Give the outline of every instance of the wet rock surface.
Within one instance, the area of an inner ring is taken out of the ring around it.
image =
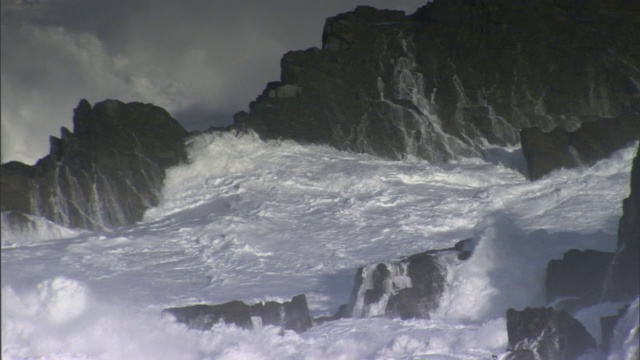
[[[431,312],[437,308],[441,296],[444,291],[447,271],[444,258],[449,257],[449,262],[466,260],[472,253],[471,239],[459,241],[453,248],[438,250],[431,250],[417,254],[395,261],[374,264],[362,267],[357,270],[351,297],[350,311],[351,317],[389,316],[403,319],[418,318],[429,318]]]
[[[640,51],[635,44],[640,43],[640,34],[635,29],[640,19],[640,6],[633,1],[499,1],[434,0],[409,16],[400,11],[380,10],[364,6],[328,19],[322,33],[322,47],[289,52],[281,59],[281,80],[268,84],[262,94],[250,105],[250,111],[236,114],[234,126],[246,130],[250,129],[267,139],[287,138],[304,143],[327,144],[342,150],[369,153],[397,160],[412,155],[432,161],[443,161],[458,156],[481,156],[484,143],[502,146],[518,144],[520,128],[535,127],[548,131],[557,127],[574,130],[582,123],[598,120],[630,119],[640,112],[640,89],[637,85]]]
[[[527,165],[528,177],[533,180],[539,179],[553,171],[562,168],[574,168],[585,165],[590,165],[611,155],[616,151],[626,147],[635,141],[640,140],[640,115],[604,119],[583,123],[580,128],[574,131],[568,131],[561,128],[557,128],[549,132],[545,132],[539,128],[526,128],[521,131],[521,139],[522,149]]]
[[[280,326],[284,329],[300,332],[308,330],[314,322],[310,316],[305,295],[298,295],[293,297],[291,301],[282,303],[272,301],[264,303],[259,303],[252,305],[248,305],[240,301],[234,301],[217,305],[208,305],[202,304],[164,309],[162,313],[172,315],[177,322],[185,324],[190,328],[201,330],[208,330],[218,323],[232,324],[245,329],[253,329],[256,325],[261,326],[273,325]]]
[[[544,359],[573,360],[591,350],[596,350],[596,342],[581,323],[562,310],[559,311],[551,308],[527,308],[521,311],[511,309],[507,310],[507,328],[510,352],[506,359],[513,360]]]
[[[134,103],[126,104],[116,100],[107,100],[91,106],[86,100],[82,100],[74,111],[74,131],[62,127],[60,138],[50,137],[50,153],[32,166],[16,162],[1,164],[1,211],[41,216],[58,224],[74,228],[95,229],[105,229],[133,223],[142,219],[143,212],[149,207],[157,205],[166,169],[186,159],[184,141],[189,133],[163,109],[150,104]],[[11,225],[19,228],[24,224],[19,221]]]

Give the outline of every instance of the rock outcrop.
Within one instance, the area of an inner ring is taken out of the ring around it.
[[[356,275],[349,308],[351,317],[364,317],[385,316],[398,317],[402,319],[417,318],[429,318],[432,311],[436,309],[444,289],[447,271],[445,264],[467,259],[470,255],[471,251],[470,247],[471,239],[458,242],[454,248],[439,250],[432,250],[410,256],[398,261],[374,264],[359,268]],[[444,261],[444,257],[452,257],[452,260]]]
[[[433,161],[442,161],[458,156],[481,156],[484,144],[515,145],[519,140],[519,129],[534,127],[549,131],[557,126],[573,131],[581,123],[600,119],[626,121],[640,112],[640,47],[640,32],[635,31],[640,19],[640,5],[633,1],[592,1],[548,0],[544,1],[462,0],[434,0],[409,16],[400,11],[380,10],[364,6],[326,20],[321,47],[286,53],[281,60],[281,81],[269,83],[263,92],[250,106],[250,111],[235,114],[235,127],[251,130],[268,139],[286,138],[305,143],[327,144],[342,150],[364,152],[395,159],[412,155]]]
[[[27,218],[19,214],[28,214],[40,216],[62,225],[74,228],[95,229],[111,228],[139,221],[148,207],[157,205],[166,169],[186,159],[185,142],[188,132],[163,109],[149,104],[135,103],[126,104],[115,100],[107,100],[91,106],[86,100],[82,100],[74,111],[74,132],[62,127],[60,138],[50,137],[50,153],[32,166],[16,162],[1,164],[1,211],[12,214],[4,218],[18,220]],[[21,224],[10,224],[15,228]]]
[[[617,249],[610,267],[605,286],[605,298],[609,300],[632,300],[640,295],[640,145],[633,161],[633,166],[631,174],[630,191],[630,195],[623,202],[623,214],[619,223]]]
[[[590,165],[599,160],[607,158],[616,151],[628,146],[635,141],[640,140],[640,115],[636,115],[588,122],[583,123],[579,129],[572,132],[561,128],[556,128],[549,132],[545,132],[539,128],[526,128],[521,131],[521,142],[523,154],[526,160],[528,176],[531,180],[536,180],[559,168],[574,168],[584,165]]]
[[[522,311],[511,309],[507,310],[507,328],[510,352],[505,359],[514,360],[543,359],[573,360],[590,350],[596,350],[596,342],[582,324],[562,310],[558,311],[551,308],[527,308]]]
[[[312,325],[313,321],[310,316],[305,295],[297,295],[289,302],[281,303],[273,301],[248,305],[240,301],[234,301],[217,305],[206,305],[202,304],[183,307],[170,308],[163,310],[163,313],[172,315],[177,322],[186,324],[190,328],[201,330],[210,330],[214,324],[219,323],[233,324],[241,328],[252,329],[257,326],[279,326],[285,329],[300,332],[308,330]]]

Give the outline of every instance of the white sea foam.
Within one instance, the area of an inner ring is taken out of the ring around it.
[[[8,247],[28,244],[34,242],[38,242],[74,237],[84,232],[81,230],[71,229],[54,223],[42,217],[30,215],[23,215],[26,219],[24,226],[19,227],[6,218],[10,215],[2,211],[1,216],[0,236],[2,240],[2,247]]]
[[[628,148],[588,169],[556,171],[538,182],[529,182],[518,171],[473,159],[438,166],[413,159],[405,161],[387,161],[317,146],[303,146],[289,142],[261,142],[252,136],[203,135],[192,140],[189,164],[169,169],[161,205],[148,211],[142,223],[106,232],[82,232],[38,242],[2,244],[2,330],[3,358],[14,359],[366,359],[486,359],[504,352],[506,345],[505,308],[543,304],[542,277],[547,259],[560,257],[569,248],[614,250],[621,201],[628,194],[630,163],[636,149]],[[198,303],[219,303],[236,299],[249,301],[274,300],[284,301],[299,293],[306,293],[313,316],[330,314],[349,299],[357,266],[393,260],[415,253],[452,246],[456,241],[474,236],[474,256],[450,272],[445,299],[432,320],[399,321],[382,318],[349,319],[323,324],[303,334],[285,333],[270,327],[248,331],[220,324],[208,332],[192,331],[159,316],[161,308]],[[630,349],[621,339],[620,352],[628,354]]]

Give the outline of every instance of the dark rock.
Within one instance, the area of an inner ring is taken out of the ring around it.
[[[217,305],[198,305],[176,308],[163,309],[163,313],[167,313],[173,315],[177,322],[186,324],[190,328],[201,330],[209,330],[215,324],[221,322],[229,324],[234,324],[239,327],[247,329],[252,328],[251,318],[253,311],[252,307],[240,301],[234,301],[223,304]]]
[[[633,161],[633,166],[631,174],[630,195],[623,202],[623,214],[619,224],[617,249],[609,271],[605,286],[605,295],[606,299],[614,301],[621,300],[628,300],[633,299],[640,294],[640,146]]]
[[[114,227],[139,221],[148,207],[157,205],[159,194],[165,174],[165,169],[186,159],[184,142],[188,133],[163,109],[149,104],[133,103],[125,104],[115,100],[107,100],[92,107],[86,100],[82,100],[74,111],[74,133],[65,128],[61,128],[61,138],[51,137],[50,154],[31,166],[14,162],[3,164],[1,169],[1,210],[41,216],[58,224],[74,228],[101,229]]]
[[[595,119],[627,119],[640,114],[640,89],[632,82],[640,65],[640,33],[635,30],[640,19],[639,5],[633,1],[498,1],[434,0],[408,17],[401,11],[378,10],[363,5],[353,11],[327,19],[322,36],[322,47],[286,53],[281,59],[281,81],[269,83],[261,95],[249,105],[250,111],[235,115],[235,126],[242,130],[253,130],[265,139],[292,139],[299,142],[326,144],[342,150],[369,153],[388,158],[399,159],[412,155],[432,161],[443,161],[458,156],[481,156],[483,144],[512,145],[518,144],[521,128],[536,127],[549,131],[557,126],[572,130],[581,123]],[[580,154],[582,143],[577,141],[572,144]],[[583,161],[593,160],[586,150]],[[590,139],[584,146],[591,150]],[[609,123],[605,129],[616,127]]]
[[[281,303],[273,301],[269,301],[264,304],[259,312],[260,318],[261,316],[262,325],[267,325],[280,326],[284,319],[285,314],[284,311],[284,307]]]
[[[297,331],[298,332],[303,332],[312,327],[312,319],[309,312],[305,295],[298,295],[292,298],[291,302],[284,303],[285,313],[284,319],[282,324],[285,329]]]
[[[507,326],[510,354],[508,358],[520,360],[535,358],[565,360],[576,359],[587,351],[596,349],[596,342],[583,325],[564,311],[550,308],[527,308],[522,311],[507,309]]]
[[[437,308],[439,300],[444,290],[446,275],[446,269],[441,262],[441,257],[452,256],[458,260],[468,259],[473,249],[471,239],[459,241],[453,248],[437,250],[431,250],[410,256],[395,262],[374,264],[363,267],[357,270],[349,308],[350,315],[354,317],[368,317],[385,315],[404,319],[413,318],[429,318],[431,312]]]
[[[625,314],[629,307],[628,305],[618,311],[618,314],[616,315],[605,317],[601,317],[600,322],[601,326],[602,342],[601,350],[607,353],[610,351],[611,342],[613,338],[615,328],[618,322]]]
[[[632,142],[640,139],[640,116],[623,116],[610,119],[603,119],[583,123],[579,130],[571,132],[561,128],[557,128],[550,132],[545,132],[538,128],[526,128],[521,131],[521,140],[523,153],[526,159],[529,178],[533,180],[538,179],[559,168],[573,168],[583,165],[588,165],[610,156],[614,152],[627,146]]]
[[[458,255],[458,259],[461,260],[466,260],[471,256],[474,246],[473,241],[474,240],[470,238],[470,239],[461,240],[455,244],[454,249],[459,252]]]
[[[428,318],[430,317],[429,313],[437,307],[439,298],[439,293],[426,289],[423,287],[417,287],[413,288],[407,288],[401,289],[394,294],[390,296],[389,300],[386,307],[386,314],[388,314],[399,317],[402,319],[421,318]]]
[[[573,249],[565,253],[561,260],[551,260],[547,266],[545,283],[547,302],[550,303],[559,298],[567,297],[571,297],[572,306],[563,308],[568,311],[573,310],[576,306],[583,307],[592,305],[598,303],[601,299],[603,285],[607,270],[614,254],[610,253],[592,250],[586,250],[582,251]]]
[[[248,305],[240,301],[232,301],[224,304],[214,305],[208,305],[200,304],[183,307],[169,308],[163,310],[163,314],[168,314],[173,316],[177,322],[182,323],[193,329],[202,330],[210,330],[214,324],[222,322],[235,325],[245,329],[251,329],[255,326],[252,317],[260,318],[262,326],[270,325],[280,326],[284,329],[302,332],[310,328],[313,324],[309,312],[305,295],[297,295],[289,302],[282,303],[274,302],[259,303],[252,305]]]

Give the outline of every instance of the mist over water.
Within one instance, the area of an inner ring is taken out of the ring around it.
[[[323,25],[326,18],[365,4],[382,8],[400,9],[410,13],[425,4],[425,0],[369,0],[365,2],[350,0],[333,0],[317,2],[305,2],[281,0],[265,2],[242,0],[222,3],[218,1],[197,0],[186,2],[170,2],[159,0],[112,0],[107,3],[100,0],[56,0],[36,2],[3,1],[1,7],[1,70],[2,162],[17,160],[31,164],[48,153],[48,135],[59,136],[61,126],[71,128],[73,109],[83,97],[93,103],[110,98],[126,102],[137,101],[157,105],[170,112],[190,130],[226,125],[232,122],[232,114],[242,110],[262,92],[266,83],[280,78],[280,58],[288,51],[320,46]]]
[[[626,149],[590,168],[558,171],[531,183],[515,170],[476,159],[438,165],[419,160],[389,161],[318,146],[304,146],[285,141],[262,142],[252,135],[210,134],[190,139],[190,163],[169,169],[160,206],[148,210],[143,222],[107,232],[79,232],[61,229],[52,237],[37,229],[25,235],[2,227],[2,357],[9,359],[408,359],[486,359],[504,353],[507,345],[505,308],[545,305],[543,284],[545,264],[571,248],[614,250],[622,199],[628,195],[630,165],[636,147]],[[383,318],[345,319],[324,324],[299,335],[272,327],[244,330],[221,324],[206,332],[191,330],[159,315],[162,308],[199,303],[220,303],[238,299],[249,303],[268,300],[284,301],[305,292],[313,316],[328,315],[348,301],[357,267],[382,261],[391,261],[422,251],[449,247],[459,240],[474,237],[475,252],[469,260],[449,269],[446,291],[431,320],[398,320]],[[619,359],[635,350],[632,340],[617,339]],[[603,316],[617,313],[618,303],[590,310]],[[633,317],[623,323],[629,329]]]

